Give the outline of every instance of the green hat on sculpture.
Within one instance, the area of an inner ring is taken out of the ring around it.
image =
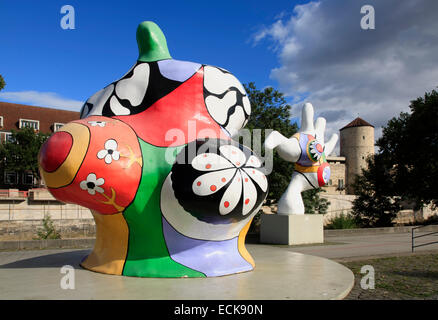
[[[162,31],[156,23],[149,21],[145,21],[140,23],[137,29],[136,36],[139,50],[139,54],[138,61],[145,62],[150,62],[168,59],[172,58],[168,50],[167,43],[166,39]]]

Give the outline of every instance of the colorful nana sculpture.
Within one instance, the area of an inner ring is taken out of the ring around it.
[[[267,179],[262,172],[260,159],[247,148],[231,142],[231,136],[246,124],[251,111],[248,97],[240,82],[226,70],[196,63],[174,60],[169,54],[165,38],[158,26],[151,22],[142,22],[137,29],[139,57],[136,63],[121,79],[110,84],[87,100],[81,111],[81,120],[70,122],[50,137],[41,149],[39,158],[41,174],[52,195],[61,201],[78,204],[91,209],[97,225],[96,243],[93,252],[80,263],[86,269],[109,274],[144,277],[204,277],[219,276],[252,270],[255,263],[245,247],[245,237],[253,217],[259,209],[268,191]]]

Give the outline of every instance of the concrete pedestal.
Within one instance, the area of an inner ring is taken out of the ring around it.
[[[347,267],[328,259],[292,252],[288,249],[268,245],[250,244],[246,246],[254,258],[256,266],[253,271],[224,276],[207,278],[143,278],[107,275],[89,271],[81,268],[78,264],[91,250],[48,250],[0,252],[0,299],[77,299],[84,300],[88,299],[171,300],[223,300],[229,304],[234,304],[229,300],[305,300],[342,299],[347,296],[354,284],[354,275]],[[75,273],[75,290],[65,290],[60,287],[61,279],[67,275],[59,272],[64,265],[72,265]]]
[[[261,214],[260,237],[260,243],[295,245],[322,243],[324,242],[323,219],[323,215],[317,214],[291,215],[265,214]]]

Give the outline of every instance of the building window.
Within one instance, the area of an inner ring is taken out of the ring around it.
[[[3,127],[3,116],[0,116],[0,127]]]
[[[4,175],[4,183],[7,184],[13,185],[17,184],[17,176],[16,172],[5,172]]]
[[[365,140],[365,136],[363,136],[363,140]]]
[[[329,179],[328,185],[331,186],[332,186],[332,179]]]
[[[64,124],[65,123],[54,123],[53,127],[53,131],[56,132],[58,132]]]
[[[20,129],[25,128],[33,128],[35,130],[39,130],[39,121],[35,120],[24,119],[20,119],[19,122],[19,127]]]
[[[12,133],[8,132],[5,132],[4,134],[5,138],[5,142],[11,142],[15,141],[13,139]]]
[[[24,173],[23,176],[23,184],[28,185],[33,185],[34,183],[34,178],[32,173]]]
[[[343,190],[344,188],[344,180],[342,179],[338,179],[338,188],[339,190]]]

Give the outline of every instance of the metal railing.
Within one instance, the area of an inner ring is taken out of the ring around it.
[[[413,227],[411,230],[411,252],[414,252],[414,249],[420,247],[438,243],[438,241],[436,241],[415,245],[415,239],[433,235],[438,235],[438,231],[428,233],[420,235],[415,236],[414,234],[415,230],[425,227],[429,226],[427,225],[423,225],[425,226],[421,226]]]

